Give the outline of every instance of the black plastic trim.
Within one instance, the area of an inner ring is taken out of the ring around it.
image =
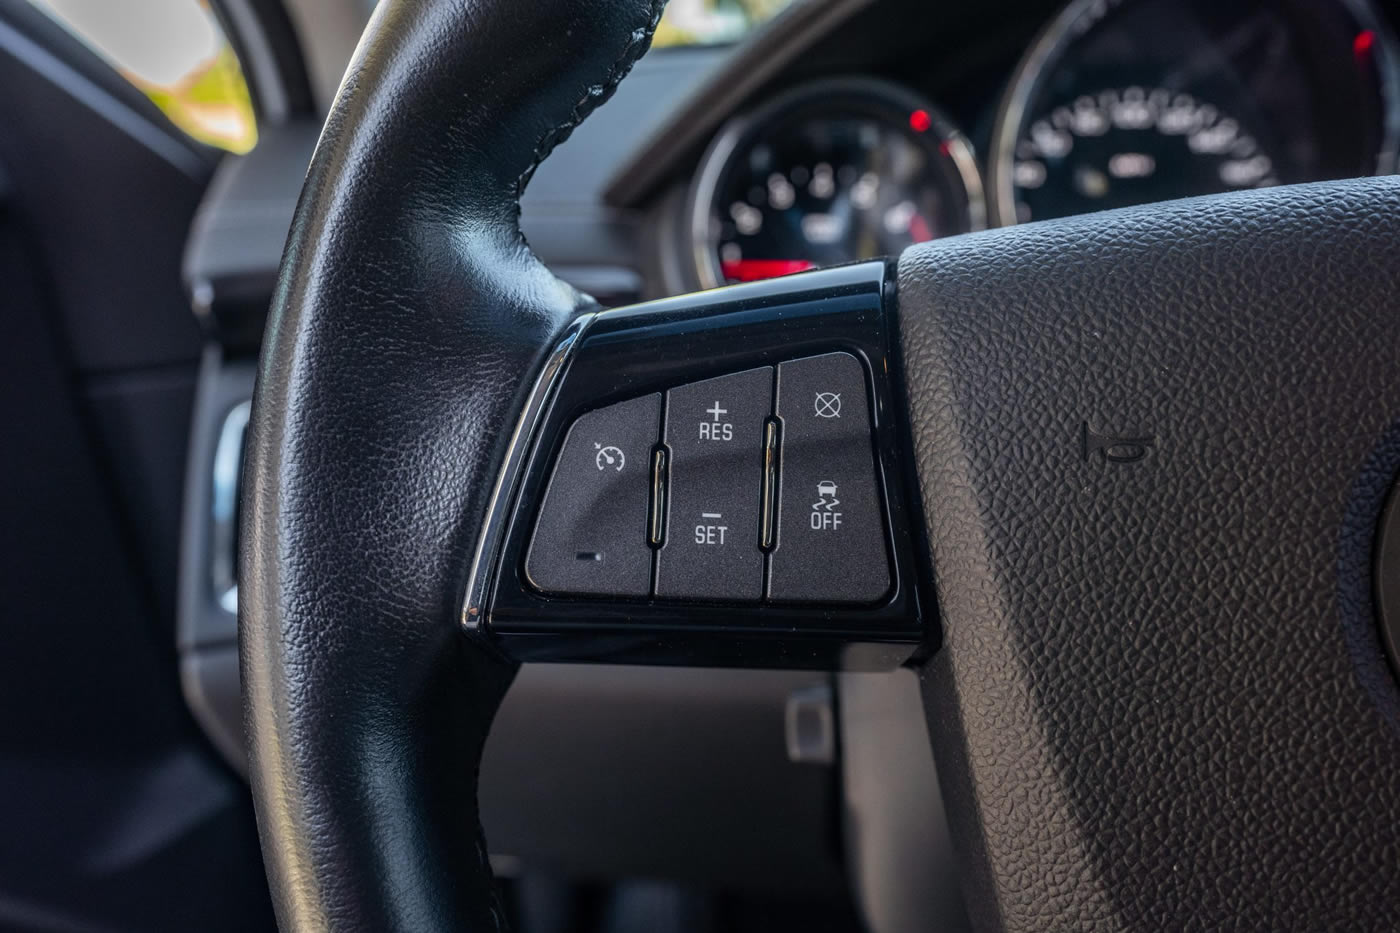
[[[1400,485],[1392,490],[1384,511],[1377,538],[1376,553],[1375,585],[1381,640],[1385,645],[1395,672],[1400,676]]]
[[[930,594],[917,572],[920,540],[908,517],[921,515],[908,468],[908,435],[897,415],[892,321],[885,302],[889,277],[885,263],[873,261],[599,313],[580,323],[556,352],[536,388],[518,430],[494,500],[487,533],[501,535],[497,560],[495,542],[483,540],[462,621],[469,634],[488,637],[520,660],[560,660],[796,668],[889,669],[903,662],[923,641]],[[886,536],[893,562],[892,585],[884,601],[869,607],[684,604],[663,601],[549,597],[532,589],[522,567],[550,469],[569,425],[587,410],[707,377],[839,350],[856,355],[866,369],[878,479],[884,492]]]
[[[293,26],[280,0],[215,0],[211,4],[239,60],[249,87],[260,124],[282,123],[290,119],[318,116],[304,59]]]

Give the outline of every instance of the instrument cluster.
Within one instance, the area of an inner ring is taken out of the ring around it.
[[[1203,194],[1395,171],[1400,135],[1400,77],[1395,39],[1369,0],[1074,0],[1054,17],[1025,51],[1002,93],[985,153],[933,102],[901,83],[864,76],[802,83],[732,119],[713,140],[690,187],[688,239],[701,285],[712,287],[897,253],[912,243],[981,229]]]

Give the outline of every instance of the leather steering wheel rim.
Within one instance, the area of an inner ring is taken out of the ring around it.
[[[484,930],[504,927],[476,814],[476,773],[490,720],[515,671],[511,662],[460,636],[460,610],[470,558],[524,385],[568,321],[593,303],[549,273],[533,256],[518,229],[519,195],[535,167],[613,89],[647,47],[662,7],[660,0],[490,2],[469,0],[380,3],[352,61],[319,142],[292,226],[265,342],[248,438],[240,582],[240,648],[252,787],[276,913],[284,930]]]
[[[989,929],[1218,925],[1400,927],[1400,701],[1373,622],[1370,543],[1400,464],[1400,327],[1400,182],[1372,179],[1154,206],[935,242],[906,251],[897,273],[904,370],[944,643],[922,670],[928,718],[975,921]],[[291,930],[500,929],[503,925],[477,814],[475,778],[483,742],[515,664],[459,629],[465,580],[506,444],[531,378],[566,324],[593,304],[540,266],[519,234],[519,194],[537,163],[614,88],[647,45],[662,4],[645,0],[393,0],[380,5],[350,68],[315,155],[289,240],[261,363],[245,475],[239,629],[253,792],[279,923]]]

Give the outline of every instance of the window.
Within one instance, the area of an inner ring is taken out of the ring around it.
[[[793,0],[670,0],[655,35],[653,45],[660,48],[718,44],[737,42],[790,4]]]
[[[239,62],[206,0],[30,0],[93,49],[160,108],[175,126],[197,140],[237,153],[248,152],[257,141],[256,121],[249,92]]]

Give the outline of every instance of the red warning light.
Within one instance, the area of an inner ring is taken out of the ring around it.
[[[1375,43],[1375,33],[1371,30],[1365,30],[1356,36],[1353,44],[1354,54],[1358,57],[1364,57],[1369,55]]]
[[[721,272],[726,279],[741,282],[748,282],[794,274],[816,268],[812,262],[804,260],[764,259],[741,259],[721,262]]]
[[[911,112],[909,116],[909,125],[915,132],[922,133],[927,131],[931,128],[932,122],[930,114],[926,110],[918,109]]]

